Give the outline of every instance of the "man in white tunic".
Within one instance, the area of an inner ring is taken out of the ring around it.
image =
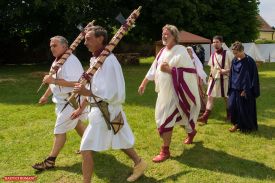
[[[38,170],[42,170],[49,169],[54,167],[56,158],[64,145],[66,141],[66,132],[74,128],[81,137],[85,130],[85,125],[81,122],[87,118],[87,114],[82,114],[77,118],[73,120],[70,119],[70,115],[75,110],[69,105],[65,108],[64,107],[66,103],[66,98],[69,96],[73,89],[74,84],[75,84],[84,72],[82,66],[80,62],[75,55],[71,54],[67,59],[65,63],[59,69],[56,74],[52,76],[48,75],[44,76],[43,83],[49,84],[49,87],[39,101],[39,104],[46,104],[49,96],[53,94],[52,101],[56,104],[55,111],[57,117],[54,132],[55,137],[53,146],[50,155],[43,162],[34,164],[32,167]],[[52,65],[52,68],[60,58],[65,52],[68,48],[68,41],[64,37],[60,36],[55,36],[50,39],[50,48],[55,60]]]
[[[225,119],[230,120],[230,114],[227,103],[228,82],[230,67],[231,69],[231,64],[233,57],[232,53],[228,50],[223,50],[222,46],[223,42],[223,40],[222,36],[214,36],[213,39],[213,44],[215,51],[210,57],[208,64],[211,68],[210,73],[210,77],[207,92],[208,99],[207,100],[206,109],[202,116],[200,116],[198,120],[202,125],[207,124],[207,122],[212,110],[214,102],[214,98],[218,98],[223,97],[225,102],[227,115]]]
[[[79,95],[87,96],[87,100],[84,101],[76,111],[72,114],[72,118],[77,117],[89,102],[91,106],[91,110],[89,114],[89,124],[83,136],[80,148],[83,159],[82,168],[84,182],[87,183],[91,181],[93,170],[93,164],[92,151],[102,151],[110,149],[120,149],[132,159],[135,165],[134,166],[133,174],[126,180],[130,182],[134,181],[142,175],[147,166],[144,160],[141,159],[133,148],[134,144],[134,137],[130,127],[127,122],[127,120],[122,108],[122,104],[125,99],[125,85],[122,70],[120,65],[114,54],[110,53],[107,57],[102,67],[98,69],[90,81],[88,89],[84,86],[80,84],[75,84],[74,92],[81,94]],[[107,43],[107,31],[100,26],[93,26],[87,33],[85,37],[85,44],[93,56],[90,61],[91,66],[96,63],[96,60]],[[108,124],[121,114],[125,125],[115,134],[113,130],[108,129]],[[97,106],[96,101],[99,105],[106,104],[108,113],[101,112],[102,108]],[[108,120],[104,119],[107,115]]]
[[[191,144],[196,133],[195,126],[200,110],[200,99],[195,66],[194,65],[184,46],[178,44],[178,29],[172,25],[165,25],[162,30],[162,41],[165,46],[159,53],[147,74],[139,87],[138,91],[141,95],[144,93],[146,86],[150,80],[155,80],[155,90],[158,94],[156,105],[155,114],[156,121],[158,130],[160,135],[163,140],[163,144],[159,155],[153,158],[153,162],[160,162],[164,161],[170,157],[170,153],[169,148],[171,140],[172,132],[174,125],[177,124],[184,125],[188,135],[184,142],[186,144]]]

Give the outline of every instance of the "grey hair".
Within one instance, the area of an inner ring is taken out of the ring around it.
[[[96,25],[97,26],[93,26],[87,29],[87,34],[91,34],[92,31],[93,33],[95,36],[95,37],[99,37],[102,36],[104,38],[102,43],[104,46],[107,45],[108,41],[108,35],[106,29],[103,28],[103,27]]]
[[[66,45],[64,46],[68,48],[68,42],[66,38],[62,36],[56,35],[58,36],[55,36],[49,39],[51,40],[51,41],[55,39],[57,39],[62,45]]]
[[[166,29],[170,31],[172,35],[175,39],[175,42],[178,43],[179,43],[179,31],[177,27],[173,25],[167,24],[162,28],[162,30]]]

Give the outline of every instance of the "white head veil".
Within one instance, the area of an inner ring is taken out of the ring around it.
[[[207,74],[204,72],[203,67],[203,66],[201,62],[194,51],[192,47],[188,46],[187,49],[190,49],[192,52],[193,59],[191,58],[194,63],[198,76],[202,79],[205,84],[208,82],[206,82]]]

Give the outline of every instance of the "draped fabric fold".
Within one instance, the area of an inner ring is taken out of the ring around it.
[[[184,72],[197,74],[196,73],[196,70],[192,68],[175,68],[175,66],[172,70],[172,74],[173,84],[174,88],[179,100],[179,104],[182,110],[186,115],[188,118],[189,120],[190,116],[190,103],[187,102],[186,96],[191,100],[194,105],[196,105],[195,97],[190,90],[183,76],[184,74]]]
[[[256,64],[254,60],[249,56],[247,55],[241,60],[234,59],[232,63],[231,72],[229,82],[229,89],[228,93],[229,99],[229,106],[231,113],[231,122],[235,125],[236,123],[241,131],[250,131],[258,129],[257,117],[256,102],[256,98],[260,96],[260,89],[258,72]],[[241,97],[241,91],[244,91],[246,95]]]
[[[200,108],[200,99],[198,87],[195,67],[185,47],[180,45],[176,45],[170,49],[164,48],[152,65],[146,76],[148,80],[155,80],[155,90],[158,94],[156,105],[155,116],[157,125],[160,135],[164,132],[171,131],[176,123],[177,124],[184,125],[187,133],[191,133],[193,130],[190,124],[190,120],[196,122],[199,114]],[[172,69],[172,74],[165,73],[160,70],[160,67],[163,62],[167,62]]]

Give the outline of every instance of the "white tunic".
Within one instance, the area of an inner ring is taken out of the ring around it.
[[[120,130],[115,136],[113,131],[108,129],[101,112],[98,107],[92,107],[88,117],[89,119],[89,124],[85,131],[81,141],[80,150],[82,151],[86,150],[101,151],[111,149],[127,149],[133,147],[134,143],[134,137],[126,118],[125,114],[122,109],[122,104],[125,99],[125,86],[124,79],[121,67],[118,61],[114,55],[110,54],[106,59],[104,63],[100,69],[96,72],[92,79],[91,84],[92,93],[100,98],[96,100],[102,100],[106,101],[109,105],[108,107],[110,115],[110,120],[113,120],[119,113],[121,111],[123,116],[124,122],[124,126]],[[96,57],[92,57],[90,61],[92,66],[96,62]],[[92,98],[90,98],[90,102],[94,102]]]
[[[56,105],[55,111],[57,117],[54,132],[54,134],[60,134],[65,133],[69,130],[74,129],[77,124],[79,120],[85,120],[87,117],[87,112],[86,114],[84,110],[84,114],[74,120],[70,120],[70,116],[74,110],[74,108],[69,105],[61,112],[61,111],[66,103],[66,99],[69,97],[69,93],[73,91],[73,87],[65,87],[57,85],[51,84],[49,86],[53,94],[52,101],[57,104]],[[62,67],[58,70],[57,74],[53,75],[53,78],[59,79],[63,79],[67,81],[78,81],[84,71],[80,62],[76,56],[72,54],[67,58],[66,62],[61,66]]]
[[[213,53],[210,57],[208,64],[211,68],[211,72],[212,78],[211,77],[208,84],[207,95],[214,97],[222,97],[221,88],[221,81],[219,71],[220,68],[221,70],[222,62],[222,54]],[[232,53],[230,51],[226,50],[225,62],[224,69],[228,70],[229,69],[231,68],[231,64],[233,57]],[[229,74],[225,75],[223,75],[223,79],[224,97],[227,97],[228,88],[228,84]],[[214,82],[214,84],[211,83]],[[213,85],[212,87],[210,86]]]
[[[196,74],[192,73],[184,73],[184,79],[195,98],[196,104],[193,104],[186,94],[187,101],[190,105],[190,115],[189,119],[184,113],[179,105],[179,99],[176,93],[174,88],[172,79],[172,75],[164,72],[160,71],[160,66],[163,61],[168,62],[169,66],[177,68],[181,67],[186,68],[190,68],[195,69],[194,65],[184,46],[179,45],[175,45],[172,49],[169,50],[166,48],[163,50],[158,60],[156,58],[146,76],[148,80],[155,80],[155,90],[158,94],[155,110],[155,115],[157,126],[159,129],[177,108],[179,111],[180,115],[182,118],[177,124],[185,125],[185,128],[188,134],[193,131],[189,123],[192,119],[195,123],[199,115],[200,107],[200,99],[199,94]],[[170,128],[174,126],[179,115],[175,115],[171,121],[164,128]]]

